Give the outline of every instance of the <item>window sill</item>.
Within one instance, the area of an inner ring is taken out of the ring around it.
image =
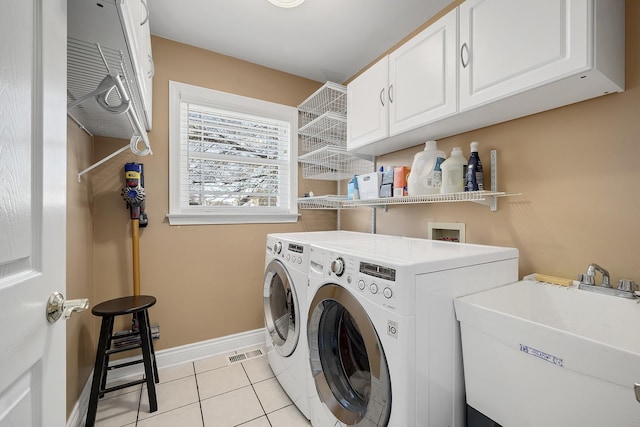
[[[166,216],[170,225],[197,225],[220,224],[242,224],[265,223],[292,223],[297,222],[300,214],[279,214],[233,215],[222,215],[218,214],[214,215],[200,214],[167,214]]]

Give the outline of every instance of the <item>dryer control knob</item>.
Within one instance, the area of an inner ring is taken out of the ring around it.
[[[340,257],[331,262],[330,269],[331,267],[331,271],[339,277],[344,273],[344,260]]]
[[[282,250],[282,243],[280,242],[276,242],[273,247],[273,251],[277,254],[280,254]]]

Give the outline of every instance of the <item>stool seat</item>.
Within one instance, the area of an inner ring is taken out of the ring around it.
[[[92,308],[92,314],[103,317],[106,316],[115,316],[131,314],[144,309],[147,309],[156,304],[156,297],[145,295],[139,295],[137,296],[128,296],[114,299],[103,302],[97,305]]]
[[[148,295],[139,295],[135,296],[128,296],[105,301],[92,308],[92,314],[102,317],[100,333],[96,356],[86,422],[85,427],[94,427],[97,412],[98,400],[107,393],[140,384],[146,384],[149,401],[150,412],[157,412],[157,399],[155,384],[159,382],[158,372],[149,319],[148,309],[156,304],[156,298]],[[140,363],[144,364],[144,379],[136,380],[110,387],[106,387],[108,371],[133,365]],[[143,357],[134,360],[110,365],[109,360],[112,354],[140,348]],[[132,315],[133,319],[133,325],[131,330],[113,334],[115,316]],[[123,341],[114,341],[123,338],[127,338],[127,344],[123,346],[117,345]],[[112,346],[113,341],[117,343]]]

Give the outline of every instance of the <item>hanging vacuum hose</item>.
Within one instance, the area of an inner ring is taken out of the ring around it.
[[[138,163],[128,163],[124,165],[125,177],[125,185],[122,190],[121,194],[126,203],[130,213],[132,229],[133,278],[133,296],[140,295],[140,280],[139,257],[139,227],[146,227],[148,223],[148,219],[145,209],[145,195],[144,184],[143,165]]]

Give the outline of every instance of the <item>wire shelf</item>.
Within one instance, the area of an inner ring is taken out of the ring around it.
[[[301,156],[297,159],[302,165],[303,177],[308,179],[329,180],[337,181],[351,178],[355,175],[370,173],[373,169],[373,157],[365,155],[357,155],[335,147],[327,146]]]
[[[298,106],[299,114],[299,126],[302,127],[313,121],[327,112],[331,112],[343,115],[347,115],[347,95],[346,86],[341,85],[331,82],[327,82],[302,103]]]
[[[67,87],[67,103],[72,102],[95,90],[107,73],[103,60],[95,43],[91,43],[71,38],[67,38],[67,66],[68,70]],[[127,114],[108,114],[94,99],[86,101],[72,109],[71,115],[94,135],[108,136],[116,138],[129,139],[132,134],[132,127]],[[104,46],[100,46],[110,69],[123,77],[122,81],[135,111],[138,111],[137,99],[130,83],[130,76],[123,60],[123,52]],[[109,98],[110,103],[118,104],[120,100],[116,97],[116,91],[112,91]]]
[[[342,207],[363,206],[377,206],[403,204],[438,203],[461,202],[483,202],[496,197],[503,197],[519,195],[522,193],[513,193],[486,191],[471,191],[465,192],[423,195],[421,196],[409,196],[381,198],[353,200],[348,200],[344,202]]]
[[[303,152],[309,152],[314,151],[324,146],[329,145],[341,148],[346,148],[347,119],[346,116],[330,112],[326,112],[321,116],[299,129],[299,133],[302,137],[302,146]]]
[[[319,196],[299,198],[298,201],[298,207],[301,209],[327,209],[332,210],[350,208],[357,208],[357,205],[349,206],[345,207],[345,202],[347,202],[346,196],[324,195],[326,196]]]
[[[472,192],[467,192],[413,196],[396,197],[350,200],[345,197],[337,196],[322,196],[302,198],[298,199],[298,206],[302,209],[350,209],[367,206],[372,207],[395,205],[420,204],[462,202],[474,202],[488,205],[495,198],[521,195],[521,193],[513,193],[486,191],[474,191]]]

